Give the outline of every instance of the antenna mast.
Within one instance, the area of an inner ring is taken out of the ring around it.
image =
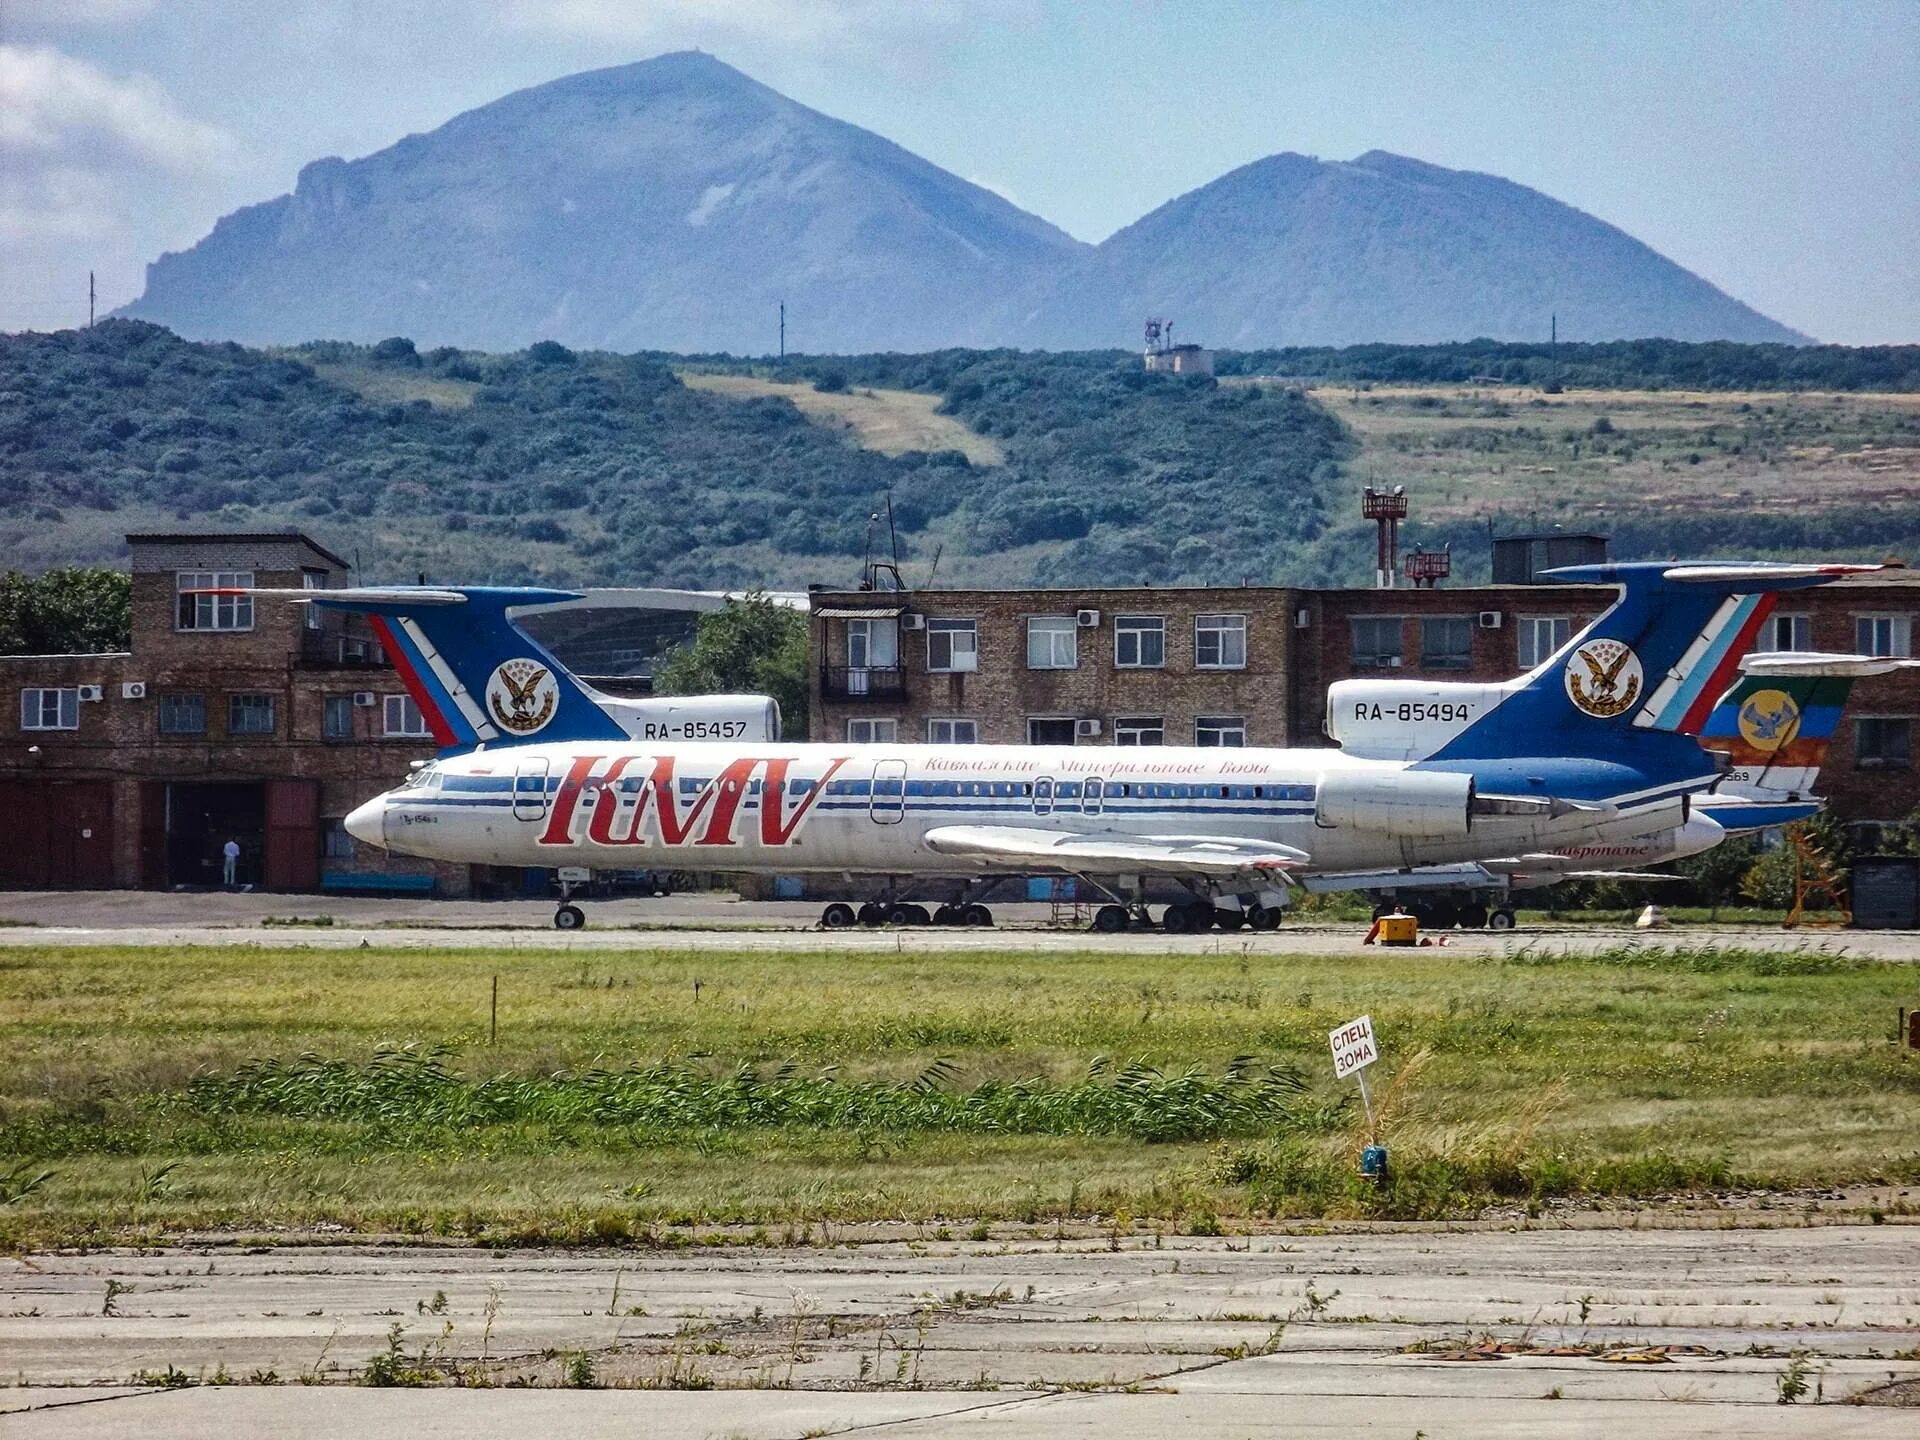
[[[94,272],[89,270],[89,313],[88,328],[93,328],[95,321],[95,307],[96,303],[95,276]]]

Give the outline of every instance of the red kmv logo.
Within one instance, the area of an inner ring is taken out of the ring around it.
[[[735,833],[745,801],[757,795],[758,843],[771,848],[792,842],[828,782],[848,757],[834,758],[818,779],[788,788],[790,758],[738,758],[701,786],[683,808],[673,758],[614,756],[601,773],[597,769],[608,757],[585,754],[574,759],[562,779],[539,844],[550,846],[574,845],[577,816],[587,814],[586,839],[600,846],[732,846],[740,843]],[[627,774],[630,762],[648,766],[647,775]]]

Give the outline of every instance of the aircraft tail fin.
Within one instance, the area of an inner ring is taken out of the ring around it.
[[[1698,739],[1705,748],[1727,754],[1730,764],[1728,776],[1715,794],[1759,802],[1797,802],[1809,800],[1853,687],[1858,680],[1920,665],[1920,661],[1841,654],[1779,652],[1749,656],[1741,665],[1739,678],[1718,700],[1702,722]]]

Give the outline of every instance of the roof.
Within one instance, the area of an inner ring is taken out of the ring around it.
[[[352,569],[350,562],[321,545],[303,532],[295,530],[261,532],[228,532],[128,533],[125,538],[129,545],[144,543],[193,543],[213,541],[242,543],[273,541],[277,542],[298,541],[324,558],[344,568]]]

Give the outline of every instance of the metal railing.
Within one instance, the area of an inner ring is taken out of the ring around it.
[[[820,687],[823,697],[834,699],[898,699],[906,694],[904,669],[897,666],[882,667],[822,666],[820,674]]]

